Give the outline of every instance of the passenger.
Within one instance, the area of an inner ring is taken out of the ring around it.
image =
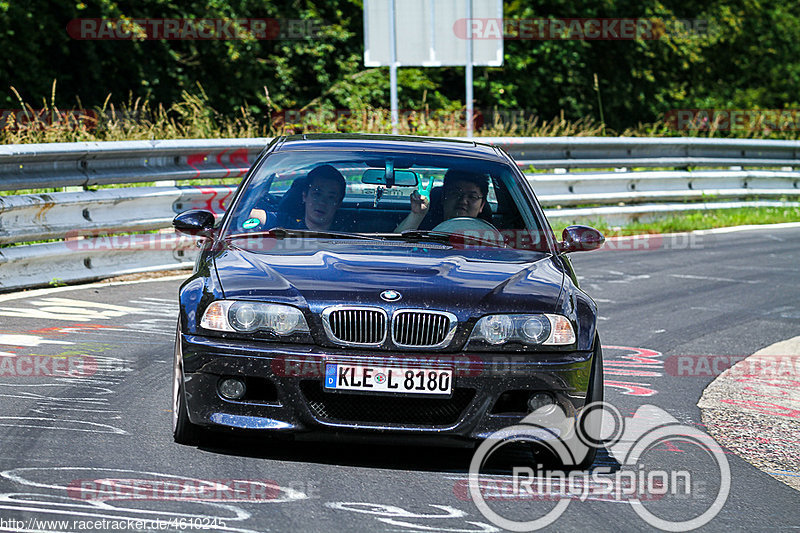
[[[448,219],[459,217],[469,217],[478,218],[485,206],[489,188],[489,180],[488,176],[452,169],[445,172],[441,204],[441,218],[432,222],[434,226]],[[410,196],[411,212],[396,228],[395,232],[418,229],[429,213],[430,201],[415,190]]]
[[[310,171],[306,178],[306,186],[301,195],[303,207],[302,212],[302,217],[288,220],[285,227],[295,229],[306,229],[318,231],[330,230],[334,224],[334,219],[345,195],[346,183],[342,174],[334,167],[326,164],[317,167]]]

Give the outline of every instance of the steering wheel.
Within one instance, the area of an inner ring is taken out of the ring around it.
[[[499,230],[491,223],[483,219],[471,217],[456,217],[444,221],[432,229],[432,231],[459,234],[502,247],[506,244],[503,236]]]

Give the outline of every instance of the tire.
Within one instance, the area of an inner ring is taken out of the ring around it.
[[[585,429],[579,425],[575,425],[575,434],[565,440],[558,439],[558,443],[532,442],[530,448],[536,465],[551,466],[557,469],[574,470],[587,470],[594,462],[598,448],[584,444],[593,440],[577,434]],[[586,398],[585,405],[603,401],[604,396],[603,385],[603,375],[602,352],[599,336],[595,336],[592,364]],[[579,462],[573,463],[572,458],[565,462],[560,454],[565,453],[574,456],[575,452],[584,449],[588,450]],[[600,435],[600,428],[595,426],[590,427],[588,434],[593,435]],[[566,449],[557,450],[562,446],[566,446]]]
[[[183,374],[181,364],[180,335],[180,326],[176,333],[175,356],[173,374],[173,386],[172,425],[174,441],[179,444],[188,445],[196,445],[201,441],[202,428],[191,422],[188,416],[188,411],[186,403]]]
[[[178,391],[177,408],[177,412],[174,417],[173,432],[174,441],[179,444],[188,445],[198,445],[201,439],[201,432],[200,428],[189,420],[187,412],[185,396],[183,392],[183,386],[181,385]]]
[[[586,405],[604,401],[604,385],[602,351],[599,336],[596,335],[593,362],[589,387],[586,398]],[[598,447],[591,446],[583,460],[575,468],[584,471],[593,465]],[[590,435],[600,435],[600,427],[592,427],[590,430]],[[584,437],[584,442],[590,442],[592,439],[588,437]],[[583,431],[584,427],[578,427],[577,431]]]

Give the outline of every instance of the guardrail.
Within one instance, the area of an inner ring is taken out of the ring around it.
[[[110,142],[13,145],[0,146],[0,191],[66,187],[71,186],[88,187],[96,185],[117,184],[171,180],[216,179],[241,176],[245,173],[256,156],[266,145],[269,139],[256,138],[250,139],[130,141]]]
[[[800,165],[800,141],[761,140],[757,139],[722,139],[685,137],[663,138],[629,137],[542,137],[538,138],[488,137],[475,140],[498,145],[510,153],[521,166],[534,166],[538,168],[607,168],[612,162],[614,167],[629,168],[647,168],[666,167],[675,168],[744,166],[763,167],[791,167]]]
[[[0,291],[71,281],[82,281],[134,272],[189,267],[196,254],[192,242],[171,232],[115,237],[83,238],[79,235],[137,232],[168,229],[175,214],[191,208],[204,208],[221,215],[234,190],[233,186],[173,186],[176,180],[239,178],[243,175],[270,139],[139,141],[0,146],[0,191],[72,187],[87,189],[96,185],[161,182],[161,186],[136,187],[0,196],[0,245],[61,238],[59,242],[8,246],[0,249]],[[795,205],[800,191],[800,141],[728,140],[685,138],[574,138],[479,138],[508,150],[526,173],[550,219],[581,220],[603,218],[614,224],[688,210],[770,205]]]

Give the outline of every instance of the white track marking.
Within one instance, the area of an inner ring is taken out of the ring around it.
[[[29,428],[51,430],[59,430],[85,432],[101,434],[113,434],[128,435],[128,432],[110,425],[84,421],[42,417],[0,416],[0,426],[5,427],[22,428],[20,427]],[[75,424],[75,427],[66,426],[65,424]],[[89,428],[82,428],[79,426],[86,426]]]
[[[73,345],[74,342],[46,339],[37,335],[19,334],[0,334],[0,345],[14,346],[37,347],[43,344]]]
[[[425,526],[408,522],[401,521],[389,518],[385,518],[377,517],[377,520],[385,523],[391,525],[399,526],[413,530],[420,531],[433,531],[451,533],[493,533],[500,532],[500,529],[489,524],[471,521],[465,523],[477,526],[477,529],[449,528],[445,528],[438,524],[431,526]]]
[[[107,320],[128,315],[152,315],[154,310],[67,298],[51,297],[31,300],[33,308],[9,307],[0,307],[0,315],[21,318],[67,320],[79,322]]]
[[[671,277],[682,279],[686,279],[706,281],[726,282],[730,283],[734,283],[757,284],[764,282],[761,280],[738,280],[729,278],[725,278],[705,276],[694,275],[684,274],[670,274]]]
[[[363,502],[326,502],[325,506],[332,509],[349,511],[358,513],[389,517],[416,518],[462,518],[467,516],[466,512],[452,507],[434,504],[427,504],[430,506],[445,511],[446,514],[422,514],[414,513],[393,505],[378,504]]]
[[[486,523],[470,521],[464,522],[477,527],[468,529],[462,528],[447,528],[442,526],[440,521],[430,526],[399,520],[397,518],[421,520],[461,519],[468,515],[465,511],[449,506],[434,504],[427,504],[431,507],[444,511],[445,514],[424,514],[414,513],[393,505],[378,504],[363,502],[326,502],[325,506],[334,510],[349,511],[364,514],[373,515],[377,520],[390,525],[406,528],[398,531],[404,531],[408,529],[419,531],[439,531],[451,533],[494,533],[500,530]]]
[[[789,223],[766,224],[760,225],[745,225],[729,227],[709,229],[705,230],[696,230],[690,233],[701,235],[708,234],[718,234],[757,230],[762,230],[783,229],[796,228],[800,227],[800,223],[796,222],[791,222]]]
[[[185,280],[191,274],[180,275],[140,280],[95,283],[75,285],[63,287],[37,289],[28,291],[17,292],[0,295],[0,302],[5,301],[48,295],[55,293],[72,291],[76,290],[93,289],[115,286],[166,281]]]

